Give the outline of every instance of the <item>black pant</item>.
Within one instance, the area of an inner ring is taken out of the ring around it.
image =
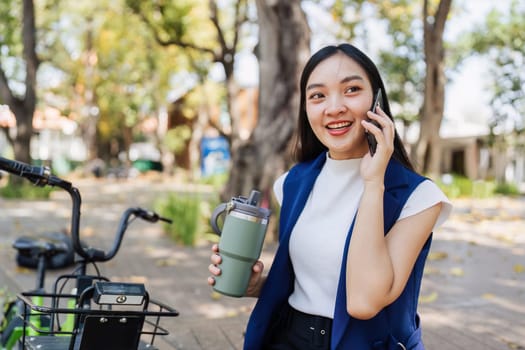
[[[269,343],[264,349],[268,350],[329,350],[332,324],[332,319],[324,317],[307,314],[294,309],[287,305],[287,306],[274,329],[273,334]]]

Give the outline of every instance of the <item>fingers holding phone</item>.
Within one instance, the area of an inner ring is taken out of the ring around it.
[[[378,89],[369,113],[367,113],[368,117],[366,121],[374,125],[374,126],[380,130],[366,129],[365,134],[369,148],[370,154],[373,157],[376,152],[378,143],[376,137],[384,137],[387,145],[391,145],[393,150],[393,123],[389,117],[384,112],[382,108],[383,107],[382,103],[383,101],[381,89]]]
[[[366,134],[367,142],[369,147],[370,155],[374,156],[377,146],[377,141],[373,133],[369,132],[367,128],[365,132]],[[372,106],[370,110],[374,113],[378,112],[377,111],[377,107],[381,107],[382,101],[382,96],[381,89],[378,89],[378,90],[374,98]],[[375,120],[368,118],[367,117],[367,121],[371,123],[377,127],[381,129],[381,125]]]

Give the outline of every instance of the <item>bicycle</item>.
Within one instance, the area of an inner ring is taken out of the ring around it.
[[[52,257],[64,252],[64,246],[28,240],[24,242],[23,247],[39,254],[37,289],[33,291],[18,293],[17,302],[8,316],[11,328],[19,330],[8,335],[2,349],[10,350],[16,346],[20,349],[59,350],[65,349],[72,350],[112,350],[155,349],[154,342],[156,336],[169,335],[168,331],[159,325],[162,317],[176,317],[179,313],[171,307],[151,298],[143,283],[112,282],[100,274],[97,263],[110,261],[119,251],[125,231],[130,223],[137,218],[153,223],[160,221],[171,222],[171,220],[160,216],[156,213],[139,207],[129,208],[123,213],[111,248],[108,252],[86,245],[79,237],[81,198],[79,190],[71,183],[52,174],[50,168],[45,166],[34,166],[0,157],[0,169],[28,180],[37,186],[53,186],[66,191],[71,199],[71,244],[77,256],[77,267],[73,273],[59,276],[55,281],[52,292],[48,293],[43,290],[43,280],[47,261]],[[92,275],[87,273],[87,265],[92,265],[97,273]],[[74,286],[70,293],[63,292],[72,282]],[[145,340],[145,336],[151,336],[150,341]]]

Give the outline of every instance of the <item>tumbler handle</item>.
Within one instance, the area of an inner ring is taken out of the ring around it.
[[[212,228],[216,234],[220,236],[222,232],[222,231],[218,226],[218,225],[217,221],[219,217],[227,208],[228,204],[224,203],[222,203],[216,207],[212,213],[210,220],[210,223]]]

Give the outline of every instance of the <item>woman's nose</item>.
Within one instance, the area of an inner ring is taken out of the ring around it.
[[[338,115],[346,112],[346,107],[341,98],[337,97],[333,97],[328,100],[328,103],[325,110],[325,114],[328,115]]]

